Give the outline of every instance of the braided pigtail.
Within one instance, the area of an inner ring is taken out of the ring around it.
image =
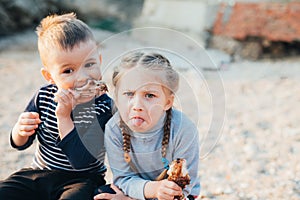
[[[129,128],[128,127],[122,119],[120,119],[120,123],[119,126],[121,130],[123,138],[123,147],[124,155],[124,159],[128,164],[130,161],[131,160],[129,155],[131,143],[130,140]]]
[[[165,158],[166,156],[166,151],[169,143],[170,131],[172,115],[172,108],[171,108],[166,111],[166,118],[164,126],[164,134],[162,142],[162,151],[161,149],[162,157]]]
[[[166,158],[166,153],[169,142],[171,126],[172,112],[172,108],[170,108],[170,109],[166,111],[166,118],[164,126],[164,134],[162,142],[162,147],[161,151],[162,155],[162,161],[164,166],[164,170],[161,173],[155,180],[158,181],[165,179],[167,176],[167,172],[169,168],[169,163],[167,159]]]

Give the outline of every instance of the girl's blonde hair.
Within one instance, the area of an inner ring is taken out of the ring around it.
[[[67,14],[59,15],[53,14],[55,15],[50,15],[44,18],[36,29],[36,32],[38,36],[38,49],[43,63],[49,51],[54,48],[64,50],[72,50],[74,46],[78,45],[80,42],[84,42],[90,40],[95,41],[93,34],[90,28],[81,20],[77,19],[76,14],[72,12]]]
[[[179,74],[173,68],[170,63],[168,59],[162,55],[157,53],[151,53],[135,52],[127,55],[122,59],[120,64],[115,69],[113,73],[112,82],[115,88],[115,91],[117,91],[119,81],[123,74],[128,70],[135,68],[141,68],[153,71],[157,71],[157,77],[161,76],[161,80],[164,87],[170,91],[171,93],[175,93],[178,89],[179,83]],[[121,130],[123,137],[123,145],[124,157],[126,162],[130,162],[130,158],[129,154],[130,150],[130,130],[123,120],[120,118],[119,126]],[[164,134],[162,142],[162,146],[161,150],[162,156],[165,161],[167,147],[168,147],[170,132],[172,113],[172,108],[166,111],[166,119],[164,125]]]
[[[178,89],[179,83],[179,76],[177,72],[173,68],[170,63],[168,59],[162,55],[157,53],[149,53],[137,52],[133,52],[123,57],[120,63],[115,69],[113,73],[112,82],[115,88],[118,88],[118,84],[119,80],[126,71],[133,68],[141,68],[153,71],[157,71],[157,77],[161,76],[161,80],[164,87],[168,89],[171,93],[175,93]]]

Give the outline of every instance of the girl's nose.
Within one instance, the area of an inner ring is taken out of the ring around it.
[[[142,111],[143,109],[142,97],[141,99],[137,94],[133,99],[133,110],[136,111]]]

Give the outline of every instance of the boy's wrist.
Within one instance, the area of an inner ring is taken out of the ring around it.
[[[62,139],[71,132],[74,128],[74,124],[71,118],[72,117],[66,118],[65,117],[61,118],[57,117],[57,123],[60,139]]]
[[[11,132],[11,137],[13,142],[16,146],[20,146],[24,145],[27,141],[29,137],[30,136],[26,136],[19,134],[19,130],[16,129],[19,129],[15,126],[14,126]]]

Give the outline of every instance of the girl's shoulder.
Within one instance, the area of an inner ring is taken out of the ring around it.
[[[171,129],[171,137],[174,143],[183,143],[196,142],[199,140],[195,138],[198,138],[199,136],[198,129],[196,125],[194,123],[187,115],[180,111],[175,109],[174,108],[172,112]]]
[[[109,127],[111,129],[115,129],[119,127],[118,125],[120,121],[120,117],[119,112],[115,112],[117,113],[114,113],[112,117],[110,119],[106,124],[106,127]]]
[[[184,126],[187,125],[185,126],[190,126],[194,125],[194,124],[190,118],[184,113],[183,112],[173,108],[172,111],[172,123],[175,124]]]

